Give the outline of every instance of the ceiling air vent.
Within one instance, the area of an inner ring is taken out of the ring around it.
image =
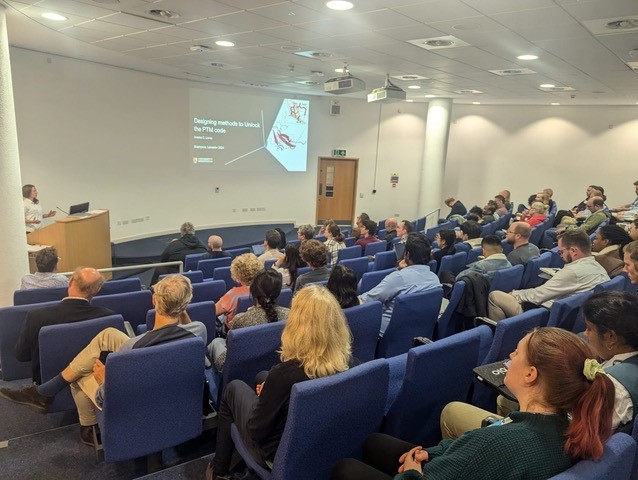
[[[340,55],[332,52],[320,51],[297,51],[293,54],[308,58],[311,58],[323,61],[340,59],[347,58],[343,55]]]
[[[463,95],[474,95],[483,94],[484,92],[482,91],[470,89],[463,89],[465,90],[461,90],[455,91],[455,93]]]
[[[587,20],[582,22],[585,27],[594,35],[608,35],[621,34],[638,31],[638,17],[617,18],[610,18]]]
[[[200,52],[200,53],[215,50],[211,47],[206,45],[191,45],[190,47],[190,51],[195,52]]]
[[[421,75],[413,74],[407,74],[405,75],[394,75],[390,77],[394,79],[402,81],[412,81],[429,80],[429,78]]]
[[[627,65],[634,70],[638,70],[638,62],[626,62]]]
[[[558,86],[554,86],[554,87],[545,88],[541,87],[539,89],[543,91],[550,92],[560,92],[575,91],[576,89],[572,87],[567,86],[563,87]]]
[[[451,35],[447,36],[436,37],[421,39],[409,40],[406,42],[421,48],[429,50],[435,50],[439,49],[460,47],[467,46],[471,45]]]
[[[489,72],[500,76],[511,76],[518,75],[535,74],[536,72],[530,69],[526,68],[523,68],[519,69],[513,69],[493,70],[489,70]]]
[[[168,19],[176,19],[182,16],[178,13],[174,11],[159,9],[152,9],[147,12],[152,16],[155,16]]]
[[[617,20],[611,21],[606,24],[606,28],[613,30],[625,30],[638,28],[638,19],[621,19]]]

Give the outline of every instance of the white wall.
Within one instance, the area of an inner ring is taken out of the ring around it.
[[[379,114],[379,107],[360,100],[341,98],[342,116],[328,116],[330,98],[312,96],[309,147],[309,164],[307,173],[262,173],[256,174],[195,171],[187,162],[190,125],[188,121],[189,87],[206,88],[220,95],[247,92],[239,88],[216,86],[178,80],[14,48],[11,54],[23,182],[37,185],[44,209],[90,200],[92,208],[108,208],[111,212],[111,238],[115,240],[165,231],[175,231],[184,220],[200,226],[291,220],[300,223],[314,223],[317,158],[338,147],[346,148],[349,156],[360,157],[358,187],[364,198],[358,198],[357,211],[366,211],[374,218],[396,213],[408,218],[415,218],[419,171],[423,152],[426,105],[386,105],[382,107],[377,176],[377,195],[372,194]],[[389,176],[394,172],[400,175],[399,187],[391,189]],[[151,219],[118,227],[118,221],[147,217]],[[266,207],[265,212],[241,212],[244,207]],[[221,186],[221,193],[214,194],[214,186]],[[282,96],[262,91],[263,95]]]
[[[584,192],[588,184],[603,185],[610,207],[630,202],[635,198],[633,182],[638,180],[638,106],[579,107],[561,106],[473,106],[454,105],[444,186],[444,195],[457,196],[468,206],[485,201],[504,188],[510,189],[515,203],[525,203],[529,195],[548,187],[553,187],[559,208],[570,208],[584,198]]]

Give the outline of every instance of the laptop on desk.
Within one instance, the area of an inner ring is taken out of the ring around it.
[[[512,393],[504,384],[504,379],[508,369],[504,366],[504,361],[499,361],[493,363],[480,366],[473,369],[473,371],[477,379],[482,383],[496,390],[500,394],[512,401],[518,401]]]

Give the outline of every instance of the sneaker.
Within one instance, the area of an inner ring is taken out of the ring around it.
[[[101,444],[101,440],[100,435],[99,428],[97,424],[93,425],[85,426],[80,426],[80,439],[81,443],[82,443],[95,448]],[[98,444],[95,443],[93,433],[95,429],[95,436]]]
[[[50,406],[55,398],[38,393],[36,384],[33,384],[20,390],[13,390],[6,388],[0,388],[0,396],[16,403],[26,405],[37,411],[39,413],[44,414],[48,413]]]

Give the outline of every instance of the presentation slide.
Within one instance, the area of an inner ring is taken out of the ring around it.
[[[282,169],[292,172],[305,172],[307,168],[307,151],[310,101],[301,99],[278,98],[244,94],[234,94],[222,95],[218,92],[196,89],[190,89],[190,118],[191,124],[190,161],[197,168],[228,171],[274,171]]]

